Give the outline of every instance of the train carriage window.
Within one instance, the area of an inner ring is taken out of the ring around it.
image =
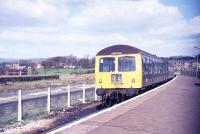
[[[108,58],[101,58],[100,61],[100,72],[111,72],[115,71],[115,59],[111,57],[106,57]]]
[[[118,62],[118,70],[121,72],[131,71],[135,71],[135,57],[131,56],[127,56],[125,57],[119,57]]]

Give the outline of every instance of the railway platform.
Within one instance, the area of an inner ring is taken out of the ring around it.
[[[129,134],[200,134],[200,87],[195,84],[195,78],[184,76],[178,76],[167,83],[133,98],[127,101],[114,106],[110,108],[93,115],[87,117],[71,124],[65,126],[54,131],[49,133],[66,134]]]

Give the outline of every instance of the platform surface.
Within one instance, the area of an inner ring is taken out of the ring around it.
[[[91,118],[65,129],[59,131],[58,134],[200,134],[200,87],[195,85],[195,78],[183,76],[178,76],[178,77],[166,84],[142,96],[132,100],[115,108]]]

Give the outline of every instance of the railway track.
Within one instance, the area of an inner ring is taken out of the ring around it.
[[[63,122],[57,123],[61,125],[57,125],[57,126],[46,131],[42,131],[42,130],[37,131],[37,133],[50,134],[54,131],[63,127],[64,126],[69,125],[75,123],[80,120],[84,119],[92,115],[98,114],[98,113],[102,112],[107,109],[111,107],[107,107],[100,104],[102,103],[99,101],[97,102],[93,102],[90,104],[88,105],[93,105],[92,107],[85,109],[83,108],[85,107],[80,107],[84,109],[79,112],[79,113],[72,116],[66,119],[65,119],[61,121]]]

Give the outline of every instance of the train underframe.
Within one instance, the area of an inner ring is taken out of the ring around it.
[[[99,88],[101,89],[97,89],[97,95],[102,97],[102,104],[103,104],[108,107],[113,106],[111,105],[116,104],[125,100],[126,100],[126,99],[138,94],[141,89],[137,89],[131,88],[127,89],[125,88],[121,89],[115,88],[117,89],[107,89]]]

